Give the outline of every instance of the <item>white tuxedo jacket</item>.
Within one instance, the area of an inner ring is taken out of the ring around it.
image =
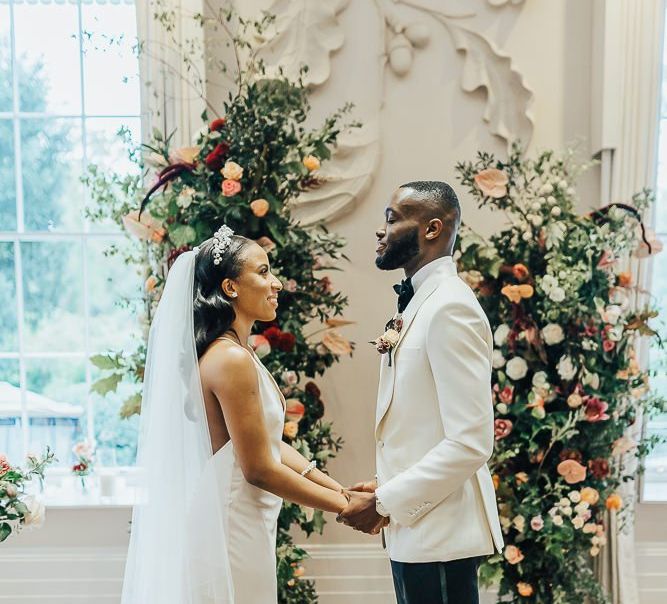
[[[404,312],[400,340],[392,352],[392,367],[387,354],[382,355],[375,430],[378,498],[392,518],[385,534],[390,560],[402,562],[437,562],[490,554],[502,550],[503,543],[492,479],[486,463],[493,451],[494,429],[491,384],[492,333],[487,319],[473,292],[457,275],[454,261],[447,257],[421,284]]]

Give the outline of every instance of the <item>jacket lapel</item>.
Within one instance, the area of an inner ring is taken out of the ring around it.
[[[395,355],[418,311],[428,298],[434,293],[445,277],[456,275],[456,265],[452,263],[442,266],[425,280],[417,290],[414,296],[401,316],[403,323],[398,342],[392,350],[392,354]],[[393,399],[396,370],[396,363],[388,367],[388,354],[382,355],[375,428],[376,432]]]

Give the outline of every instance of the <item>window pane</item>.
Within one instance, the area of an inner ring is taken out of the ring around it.
[[[5,452],[11,464],[21,464],[23,459],[23,445],[21,425],[21,403],[19,385],[19,360],[7,359],[0,359],[0,451]]]
[[[14,4],[15,26],[16,56],[20,58],[19,78],[20,100],[20,110],[30,112],[47,112],[65,114],[77,114],[81,112],[79,30],[77,5],[68,4],[41,4],[36,5]]]
[[[83,189],[80,180],[82,172],[82,137],[80,119],[23,119],[21,123],[22,161],[22,175],[24,198],[25,224],[27,230],[82,230]]]
[[[139,103],[140,99],[137,55],[132,51],[137,41],[135,10],[133,5],[86,5],[82,6],[82,19],[84,59],[84,86],[85,110],[88,115],[138,115],[140,111]]]
[[[127,243],[124,238],[117,238],[115,247],[112,240],[89,240],[87,249],[88,275],[90,347],[92,351],[122,350],[135,349],[140,333],[137,316],[140,309],[141,278],[136,267],[125,265],[118,253]]]
[[[12,111],[12,92],[13,88],[12,83],[11,56],[10,23],[10,10],[8,5],[0,5],[0,111]]]
[[[29,452],[40,453],[47,445],[55,452],[59,466],[69,466],[73,461],[72,447],[76,442],[85,438],[86,430],[86,400],[85,359],[27,359],[26,364],[26,374],[28,395],[29,437]]]
[[[0,119],[0,230],[16,230],[16,199],[15,176],[14,141],[13,124],[12,120],[6,119]],[[3,94],[0,87],[0,97]]]
[[[48,352],[56,351],[83,352],[84,347],[83,286],[83,274],[80,242],[22,242],[21,247],[22,254],[25,319],[25,345],[27,351]]]
[[[667,207],[667,113],[660,122],[658,158],[657,181],[657,203],[655,211],[655,230],[658,232],[667,232],[667,213],[665,210]],[[667,78],[665,84],[667,87]],[[662,101],[667,102],[667,99]]]
[[[138,146],[141,141],[140,118],[86,118],[86,147],[87,163],[96,164],[106,171],[112,171],[119,174],[136,173],[140,172],[136,163],[130,161],[128,154],[129,149]],[[122,128],[127,134],[118,135]],[[124,141],[127,136],[128,142]]]
[[[0,299],[0,327],[0,351],[7,352],[18,352],[17,313],[15,279],[14,250],[14,244],[11,242],[0,242],[0,292],[2,292]]]

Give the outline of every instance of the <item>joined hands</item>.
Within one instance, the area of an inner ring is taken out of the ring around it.
[[[389,518],[381,515],[377,512],[375,492],[377,485],[376,481],[371,481],[367,482],[360,482],[345,490],[345,492],[349,498],[348,503],[344,509],[338,514],[336,520],[354,529],[368,534],[375,535],[379,533],[381,529],[388,525],[390,520]]]

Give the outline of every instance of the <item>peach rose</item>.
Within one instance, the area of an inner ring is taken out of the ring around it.
[[[511,301],[518,304],[522,298],[531,298],[534,293],[534,289],[531,285],[525,284],[520,285],[506,285],[501,289],[501,293],[507,297]]]
[[[277,246],[268,236],[263,236],[256,240],[256,243],[262,247],[267,254],[274,250]]]
[[[286,418],[290,421],[298,423],[303,417],[305,413],[305,408],[301,401],[295,398],[291,398],[286,400]]]
[[[567,401],[568,406],[573,409],[580,407],[583,403],[583,397],[577,393],[573,393],[568,396]]]
[[[617,511],[621,509],[623,505],[623,501],[621,497],[618,493],[613,493],[607,497],[605,504],[606,508],[611,511]]]
[[[504,550],[504,557],[510,564],[515,565],[522,561],[524,559],[524,555],[518,547],[514,545],[507,545]]]
[[[519,594],[524,597],[530,597],[534,592],[533,587],[529,584],[525,582],[517,582],[517,590]]]
[[[528,482],[529,478],[526,472],[520,472],[515,475],[515,479],[518,485],[519,484],[524,484]]]
[[[265,199],[256,199],[250,203],[250,207],[253,213],[257,217],[264,217],[269,211],[270,207],[269,202]]]
[[[146,279],[144,286],[145,287],[145,291],[149,293],[153,291],[157,285],[158,282],[156,277],[153,274]]]
[[[297,437],[298,431],[298,423],[294,421],[287,421],[284,426],[283,432],[284,436],[292,440]]]
[[[350,342],[340,334],[333,330],[327,330],[323,336],[322,343],[331,353],[338,355],[346,355],[352,353],[352,347]]]
[[[566,459],[557,466],[557,473],[562,476],[568,484],[575,484],[582,481],[586,478],[586,467],[572,459]]]
[[[591,505],[595,505],[599,500],[599,494],[597,490],[591,487],[583,487],[580,492],[581,500]]]
[[[629,287],[632,283],[632,274],[629,272],[622,272],[617,275],[618,282],[619,287]]]
[[[222,174],[225,179],[238,181],[242,178],[243,174],[243,169],[238,163],[231,161],[227,161],[221,171]]]
[[[227,179],[222,181],[222,192],[224,196],[229,197],[233,196],[237,194],[241,191],[241,185],[238,181],[234,180]]]
[[[257,355],[260,359],[268,355],[271,351],[271,346],[267,338],[261,335],[251,335],[248,340],[249,345]]]
[[[303,165],[311,172],[320,168],[320,160],[316,157],[312,155],[307,155],[303,160]]]
[[[475,175],[474,181],[477,186],[484,195],[496,199],[507,196],[507,185],[509,181],[508,176],[504,171],[493,168],[488,168]]]

